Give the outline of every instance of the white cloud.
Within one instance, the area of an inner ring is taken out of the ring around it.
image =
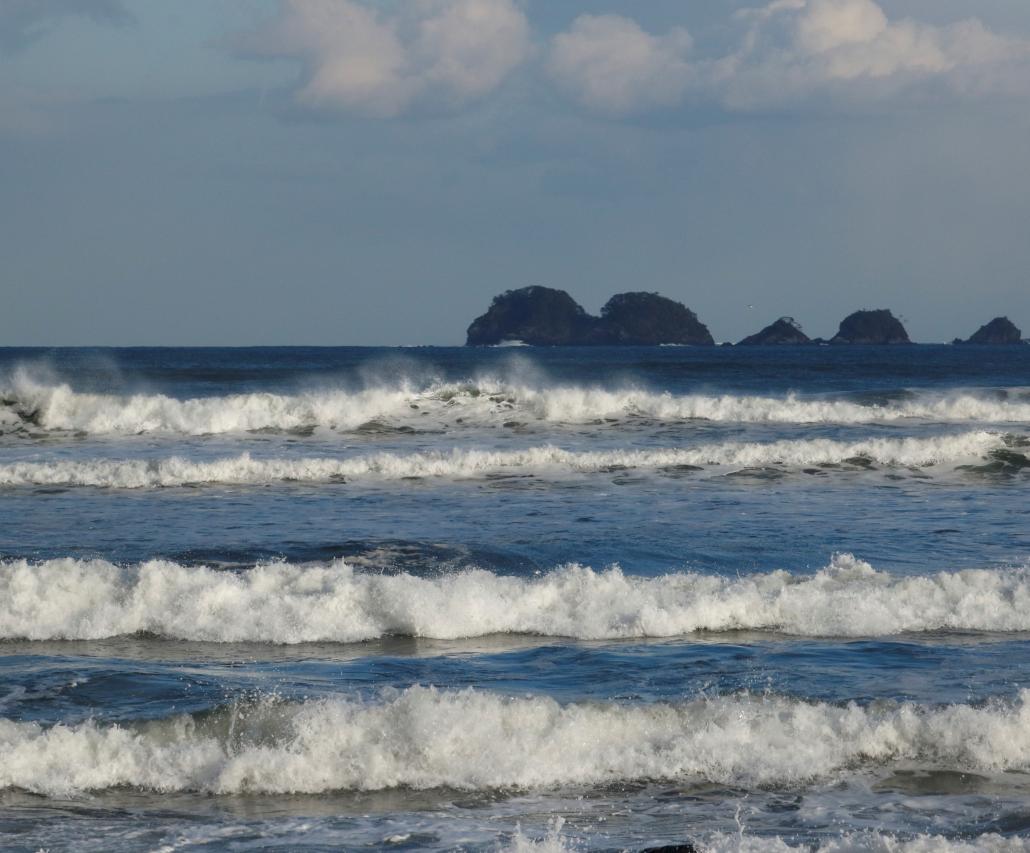
[[[794,6],[793,11],[801,11],[797,26],[798,43],[812,53],[824,53],[842,46],[868,43],[882,36],[889,28],[887,17],[881,8],[871,0],[815,0],[806,6]]]
[[[406,0],[391,14],[359,0],[283,0],[278,18],[245,40],[244,48],[252,55],[301,59],[306,69],[305,81],[296,94],[299,101],[311,107],[340,109],[381,117],[393,117],[422,102],[452,108],[482,96],[498,87],[510,72],[526,58],[529,47],[529,26],[523,13],[512,0]]]
[[[633,20],[616,15],[580,16],[567,31],[553,37],[547,67],[553,79],[568,94],[588,108],[608,114],[629,114],[678,105],[688,97],[718,103],[731,109],[766,109],[820,95],[832,96],[838,104],[893,95],[927,81],[937,81],[957,92],[1024,94],[1030,89],[1030,42],[992,32],[976,18],[938,27],[911,19],[891,19],[875,0],[774,0],[763,7],[739,10],[732,17],[744,27],[737,47],[717,58],[691,58],[691,40],[685,29],[674,28],[661,35],[648,34]]]
[[[618,15],[584,15],[577,17],[569,31],[556,35],[552,41],[547,67],[553,79],[570,95],[591,109],[610,114],[625,114],[673,104],[680,100],[691,82],[692,70],[687,57],[693,42],[685,29],[676,27],[660,37],[647,33],[634,21]]]
[[[1024,76],[1030,63],[1030,43],[991,32],[976,18],[938,27],[910,19],[891,20],[875,0],[779,0],[742,18],[751,24],[741,50],[725,59],[712,80],[723,101],[735,107],[761,107],[824,92],[839,97],[874,97],[892,93],[926,80],[939,80],[957,91],[969,88],[969,80],[984,79],[984,71],[1004,71]],[[1007,75],[989,74],[999,83]]]

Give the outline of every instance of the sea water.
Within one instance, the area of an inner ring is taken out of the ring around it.
[[[1018,851],[1030,843],[1030,347],[810,347],[775,348],[269,349],[0,350],[0,848],[7,850],[634,850],[680,844],[707,851]]]

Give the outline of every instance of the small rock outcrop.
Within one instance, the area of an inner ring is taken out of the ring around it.
[[[707,327],[699,321],[697,315],[681,303],[655,293],[645,292],[628,292],[615,295],[602,307],[600,329],[606,343],[628,345],[647,345],[674,344],[712,346],[715,342]]]
[[[743,346],[768,345],[786,345],[807,344],[812,341],[803,331],[800,325],[794,318],[785,316],[780,318],[760,331],[741,340],[738,345]]]
[[[998,317],[983,326],[967,340],[961,343],[970,344],[1022,344],[1022,332],[1006,317]]]
[[[473,321],[468,329],[466,345],[492,345],[517,341],[532,345],[578,346],[583,345],[646,345],[669,344],[715,345],[710,332],[685,305],[654,293],[624,293],[613,296],[604,307],[600,318],[590,315],[564,291],[538,285],[505,292],[495,297],[487,312]]]
[[[911,342],[903,325],[888,309],[856,311],[841,322],[838,333],[830,340],[830,344],[866,344],[870,345],[907,344]]]
[[[519,341],[533,345],[579,345],[598,342],[598,320],[590,315],[565,291],[541,286],[530,286],[521,289],[511,290],[496,296],[487,312],[473,321],[467,331],[467,345],[494,345],[509,341]]]

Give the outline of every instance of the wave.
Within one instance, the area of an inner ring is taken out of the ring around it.
[[[678,848],[674,845],[646,848],[654,851],[681,849],[694,850],[698,853],[1027,853],[1030,849],[1030,840],[991,833],[965,838],[953,839],[938,835],[920,834],[907,839],[888,833],[871,830],[843,833],[838,837],[811,843],[791,843],[782,837],[749,835],[742,830],[734,834],[715,833],[702,840],[694,839]],[[569,853],[587,848],[577,837],[563,835],[564,819],[552,819],[544,836],[538,839],[527,836],[519,829],[504,850],[508,853]]]
[[[573,424],[636,418],[664,421],[699,420],[726,422],[812,423],[875,423],[912,419],[939,422],[1030,423],[1030,399],[1007,392],[992,397],[963,391],[940,395],[919,393],[906,400],[869,404],[845,400],[739,395],[670,394],[631,388],[616,390],[583,386],[533,386],[490,379],[454,383],[436,382],[421,386],[407,382],[355,390],[333,389],[294,394],[253,393],[182,400],[162,394],[114,395],[76,392],[67,384],[40,383],[21,370],[0,389],[0,429],[84,432],[95,435],[161,433],[200,435],[266,430],[307,431],[318,429],[349,431],[378,422],[407,427],[453,426],[459,423],[494,426],[523,420]]]
[[[392,635],[445,640],[512,634],[598,639],[673,637],[701,631],[766,630],[804,636],[879,636],[945,630],[1030,632],[1030,569],[971,570],[906,577],[880,572],[849,554],[840,554],[826,568],[807,576],[780,571],[729,578],[691,573],[646,577],[627,575],[617,567],[599,571],[572,564],[534,578],[497,575],[477,568],[430,577],[357,571],[342,561],[316,565],[269,563],[239,572],[155,560],[124,568],[102,560],[58,559],[35,563],[23,560],[0,563],[0,639],[79,640],[145,633],[172,639],[214,642],[360,642]]]
[[[735,834],[713,833],[703,840],[695,838],[688,843],[680,842],[681,846],[651,846],[647,850],[693,850],[697,853],[1027,853],[1030,849],[1030,839],[1006,837],[995,833],[953,839],[938,835],[920,834],[907,839],[885,832],[869,830],[843,833],[838,837],[811,843],[791,843],[779,836],[761,836],[748,834],[742,829]],[[577,837],[563,834],[564,820],[559,816],[550,821],[545,835],[540,838],[528,837],[519,828],[508,845],[502,848],[507,853],[570,853],[587,848]]]
[[[1030,849],[1030,839],[1007,837],[994,833],[966,838],[951,839],[938,835],[921,834],[909,839],[903,839],[891,834],[873,831],[842,834],[839,838],[822,841],[814,845],[806,843],[794,845],[779,837],[749,836],[743,833],[735,835],[717,835],[709,840],[693,844],[698,853],[1027,853]],[[561,853],[578,849],[576,845],[568,841],[554,831],[538,841],[516,839],[511,850],[537,850],[549,853]]]
[[[184,458],[31,462],[0,463],[0,486],[50,485],[133,489],[205,484],[252,485],[289,481],[324,483],[369,478],[388,480],[418,478],[475,478],[494,473],[514,472],[546,475],[609,472],[626,469],[670,470],[711,466],[736,469],[774,466],[847,465],[851,467],[892,466],[922,467],[979,460],[1001,451],[1030,464],[1020,453],[1005,450],[1008,436],[983,431],[945,436],[897,439],[881,438],[847,443],[828,439],[786,440],[768,443],[725,443],[685,448],[575,452],[548,445],[512,451],[468,450],[437,451],[406,454],[382,453],[344,458],[254,458],[248,453],[203,462]]]
[[[126,786],[161,791],[197,791],[215,793],[318,793],[335,790],[532,788],[652,780],[698,779],[730,785],[803,785],[845,770],[903,762],[970,771],[1030,770],[1030,691],[1023,691],[1015,701],[933,708],[909,703],[879,702],[869,706],[816,703],[775,696],[736,695],[670,704],[630,705],[607,702],[561,704],[547,697],[509,697],[471,689],[452,691],[417,686],[368,700],[336,697],[293,703],[270,699],[239,703],[210,712],[124,725],[89,723],[51,726],[0,719],[0,786],[59,796]]]

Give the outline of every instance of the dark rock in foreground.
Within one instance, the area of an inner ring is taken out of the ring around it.
[[[615,344],[634,345],[680,344],[709,346],[714,345],[714,340],[707,327],[699,321],[695,313],[682,304],[655,293],[641,292],[630,292],[614,295],[601,310],[601,330],[606,342]]]
[[[519,341],[533,345],[578,345],[598,342],[597,318],[592,317],[565,291],[539,286],[532,286],[506,292],[495,297],[487,312],[473,321],[467,332],[467,345],[493,345],[508,341]]]
[[[590,315],[564,291],[540,286],[533,286],[505,292],[495,297],[487,312],[473,321],[468,330],[466,345],[494,345],[509,341],[519,341],[533,345],[647,345],[670,344],[714,345],[712,336],[696,315],[682,304],[653,293],[623,293],[612,297],[604,307],[600,319]]]
[[[739,342],[739,346],[766,345],[790,345],[811,343],[811,339],[805,334],[798,323],[791,317],[782,317],[776,321],[755,334],[747,337]]]
[[[841,322],[838,333],[830,340],[830,344],[860,344],[879,345],[912,343],[903,325],[888,309],[856,311]]]
[[[998,317],[983,326],[967,340],[961,343],[972,344],[1022,344],[1022,332],[1006,317]]]

